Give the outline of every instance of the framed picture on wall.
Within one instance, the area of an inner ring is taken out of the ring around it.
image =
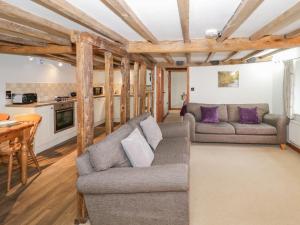
[[[239,71],[219,71],[218,74],[218,86],[219,88],[224,87],[238,88],[239,86]]]

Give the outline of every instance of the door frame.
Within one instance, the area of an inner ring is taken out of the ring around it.
[[[186,88],[187,102],[189,102],[190,93],[189,92],[189,74],[189,67],[185,68],[169,68],[165,69],[168,71],[168,109],[171,110],[179,110],[182,108],[173,108],[171,107],[172,103],[171,97],[172,95],[172,91],[171,84],[172,86],[171,80],[172,72],[186,72],[186,78],[187,84]]]

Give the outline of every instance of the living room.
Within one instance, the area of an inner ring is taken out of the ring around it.
[[[299,225],[300,219],[300,87],[300,0],[213,0],[209,1],[189,0],[90,0],[0,0],[0,128],[0,224],[10,225],[29,224],[132,225]]]

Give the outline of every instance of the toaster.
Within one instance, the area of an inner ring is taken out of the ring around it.
[[[12,103],[15,104],[28,104],[32,103],[37,102],[37,94],[35,93],[25,93],[21,94],[13,93],[12,96]]]

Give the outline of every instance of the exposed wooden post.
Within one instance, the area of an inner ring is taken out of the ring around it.
[[[82,154],[86,149],[87,146],[93,144],[94,130],[94,117],[93,94],[93,49],[91,44],[81,39],[81,36],[78,36],[76,43],[77,68],[76,69],[77,91],[77,117],[78,125],[77,132],[77,151],[78,155]],[[77,218],[78,222],[85,222],[87,218],[87,213],[83,197],[79,192],[78,195],[78,216]]]
[[[121,61],[121,67],[122,83],[120,101],[120,123],[123,124],[124,124],[129,120],[130,116],[130,67],[129,60],[127,57],[123,57]]]
[[[146,90],[146,64],[144,63],[142,63],[140,69],[140,74],[139,72],[140,78],[140,90],[139,88],[140,92],[139,92],[140,94],[140,114],[144,113],[145,111],[145,106]]]
[[[110,134],[113,130],[113,57],[112,53],[108,52],[105,52],[105,126],[106,134]]]
[[[155,83],[155,67],[153,67],[151,73],[151,81],[152,85],[151,90],[151,111],[153,117],[154,115],[154,103],[155,103],[154,99]]]
[[[168,109],[171,110],[171,100],[172,102],[171,97],[171,92],[172,94],[171,85],[171,70],[169,70],[168,73]]]
[[[134,116],[138,116],[139,114],[139,64],[138,62],[134,62],[134,69],[133,73],[134,85]]]
[[[156,114],[157,122],[161,122],[163,121],[164,107],[164,93],[163,95],[164,87],[164,76],[163,71],[161,67],[157,66],[156,73]]]

